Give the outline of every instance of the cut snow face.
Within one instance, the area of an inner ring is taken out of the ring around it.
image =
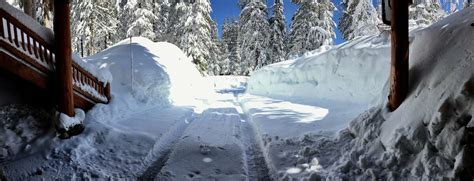
[[[252,94],[272,97],[316,99],[322,99],[367,104],[379,97],[379,95],[388,77],[390,70],[390,48],[388,34],[382,34],[381,36],[363,37],[328,50],[321,49],[299,58],[271,65],[263,68],[253,73],[248,83],[248,88],[247,92]]]

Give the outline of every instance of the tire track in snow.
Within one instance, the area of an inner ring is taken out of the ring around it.
[[[192,121],[196,119],[199,116],[193,114],[187,119],[182,122],[177,124],[174,129],[172,129],[161,139],[157,142],[149,153],[144,160],[144,165],[149,165],[147,169],[139,176],[137,180],[154,180],[161,171],[164,166],[168,160],[171,153],[175,147],[176,144]]]
[[[247,172],[249,180],[268,181],[272,180],[269,174],[268,166],[263,153],[261,143],[261,139],[259,140],[257,133],[254,127],[250,121],[249,116],[245,113],[244,113],[242,105],[238,102],[238,94],[234,94],[235,98],[234,103],[238,111],[242,121],[241,133],[243,143],[246,147],[245,152],[245,159],[247,167]]]

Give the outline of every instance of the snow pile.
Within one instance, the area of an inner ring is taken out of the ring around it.
[[[100,120],[113,120],[116,118],[122,117],[134,111],[147,109],[158,106],[179,105],[192,105],[196,97],[210,94],[210,82],[204,79],[191,61],[179,48],[172,44],[163,42],[157,43],[153,42],[148,39],[139,37],[133,37],[131,45],[129,39],[124,40],[98,54],[83,59],[88,63],[91,63],[100,68],[109,69],[114,79],[111,85],[112,97],[112,102],[108,105],[100,105],[92,111],[93,116]]]
[[[34,152],[38,147],[49,139],[54,136],[54,130],[52,125],[56,119],[51,115],[55,115],[53,110],[42,110],[30,106],[12,105],[0,107],[0,162],[11,160],[16,158],[20,155],[23,155]]]
[[[381,36],[363,37],[333,48],[324,47],[300,58],[271,65],[254,72],[249,81],[247,92],[251,94],[274,97],[325,99],[339,101],[352,101],[358,103],[369,103],[379,94],[388,78],[390,66],[390,57],[386,55],[390,54],[388,34],[382,34]]]
[[[247,82],[249,78],[244,76],[211,76],[207,78],[211,83],[213,86],[215,90],[220,91],[229,91],[227,92],[238,90],[245,90],[247,86]]]
[[[85,113],[83,110],[79,109],[75,109],[75,117],[69,117],[68,115],[61,113],[59,117],[59,122],[58,126],[60,130],[68,130],[73,127],[77,125],[83,124],[83,123],[85,119]]]
[[[276,149],[293,145],[300,148],[299,151],[279,152],[288,155],[296,155],[295,159],[286,160],[287,170],[280,170],[280,176],[317,178],[324,177],[331,179],[355,179],[366,180],[375,179],[390,180],[421,179],[425,180],[442,179],[460,179],[469,180],[473,178],[474,169],[472,153],[474,149],[472,141],[474,130],[472,129],[474,109],[474,45],[473,38],[474,8],[469,8],[452,15],[441,21],[425,29],[413,32],[414,38],[411,45],[410,58],[410,89],[408,97],[398,110],[390,113],[386,107],[386,98],[379,102],[379,106],[374,107],[361,115],[351,123],[348,129],[341,131],[337,139],[315,135],[311,135],[298,139],[289,139],[273,145]],[[323,169],[319,170],[310,169],[315,158]],[[388,93],[387,85],[381,97],[387,98]]]

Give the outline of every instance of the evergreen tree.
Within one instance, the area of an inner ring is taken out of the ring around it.
[[[377,17],[377,13],[373,5],[371,0],[343,0],[342,4],[345,8],[342,16],[340,20],[339,28],[343,35],[346,40],[351,40],[358,36],[371,35],[375,34],[379,32],[377,25],[379,24],[379,20]]]
[[[166,34],[168,27],[168,21],[171,5],[169,1],[170,0],[153,0],[154,2],[154,13],[157,17],[155,23],[154,21],[154,25],[156,36],[155,40],[158,41],[166,41]]]
[[[239,75],[242,71],[240,65],[241,65],[240,52],[240,48],[238,43],[239,39],[239,21],[236,19],[229,19],[224,22],[222,30],[221,50],[223,54],[223,60],[221,63],[222,70],[222,74],[229,75]]]
[[[410,8],[410,13],[409,17],[410,21],[410,26],[428,26],[438,21],[444,17],[446,16],[446,14],[442,8],[439,2],[439,0],[414,0],[414,2]]]
[[[289,51],[288,55],[289,57],[301,55],[309,51],[315,50],[324,45],[332,45],[335,34],[334,30],[335,24],[332,18],[335,7],[333,3],[329,0],[308,0],[293,0],[293,2],[299,4],[300,7],[294,16],[291,29],[290,38]]]
[[[94,54],[106,48],[117,40],[115,36],[117,20],[115,19],[116,15],[115,9],[111,1],[89,0],[75,0],[72,4],[72,30],[73,48],[76,52],[80,52],[82,56]]]
[[[193,61],[202,73],[208,73],[213,74],[208,64],[211,62],[217,62],[218,56],[217,47],[215,40],[217,36],[217,31],[215,27],[215,23],[210,16],[211,12],[210,0],[177,0],[172,3],[169,21],[169,26],[167,35],[170,42],[175,44],[183,50],[188,56],[192,57]]]
[[[134,36],[138,36],[145,37],[149,39],[154,40],[156,37],[154,26],[154,23],[157,17],[153,14],[152,7],[152,3],[148,0],[138,0],[135,2],[131,0],[130,0],[133,14],[129,28],[128,26],[127,35],[129,37]]]
[[[275,0],[273,7],[273,15],[270,19],[270,25],[271,31],[270,40],[271,44],[270,57],[269,63],[275,63],[283,61],[285,59],[286,53],[285,42],[284,42],[286,34],[285,19],[283,8],[283,0]]]
[[[242,8],[242,11],[240,15],[240,31],[239,36],[240,54],[242,61],[242,75],[249,75],[252,71],[257,69],[267,64],[268,64],[268,48],[270,44],[269,41],[269,23],[267,19],[266,2],[265,0],[241,0],[240,4]]]

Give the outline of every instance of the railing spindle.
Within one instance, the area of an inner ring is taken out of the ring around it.
[[[0,34],[1,38],[5,38],[4,30],[3,17],[4,16],[0,15]]]
[[[18,37],[18,28],[14,26],[13,28],[14,28],[13,34],[14,32],[14,38],[16,47],[20,48],[18,47],[20,47]]]
[[[9,22],[10,21],[6,21],[7,28],[8,34],[8,38],[10,43],[13,43],[12,35],[11,30],[11,26]]]
[[[31,43],[31,39],[28,35],[27,39],[27,43],[28,51],[30,55],[32,54]]]
[[[40,58],[39,57],[37,49],[38,49],[37,46],[37,40],[36,42],[33,38],[33,51],[36,58]]]
[[[22,31],[20,31],[21,37],[21,42],[22,40],[21,45],[23,50],[26,51],[25,42],[25,33]]]

